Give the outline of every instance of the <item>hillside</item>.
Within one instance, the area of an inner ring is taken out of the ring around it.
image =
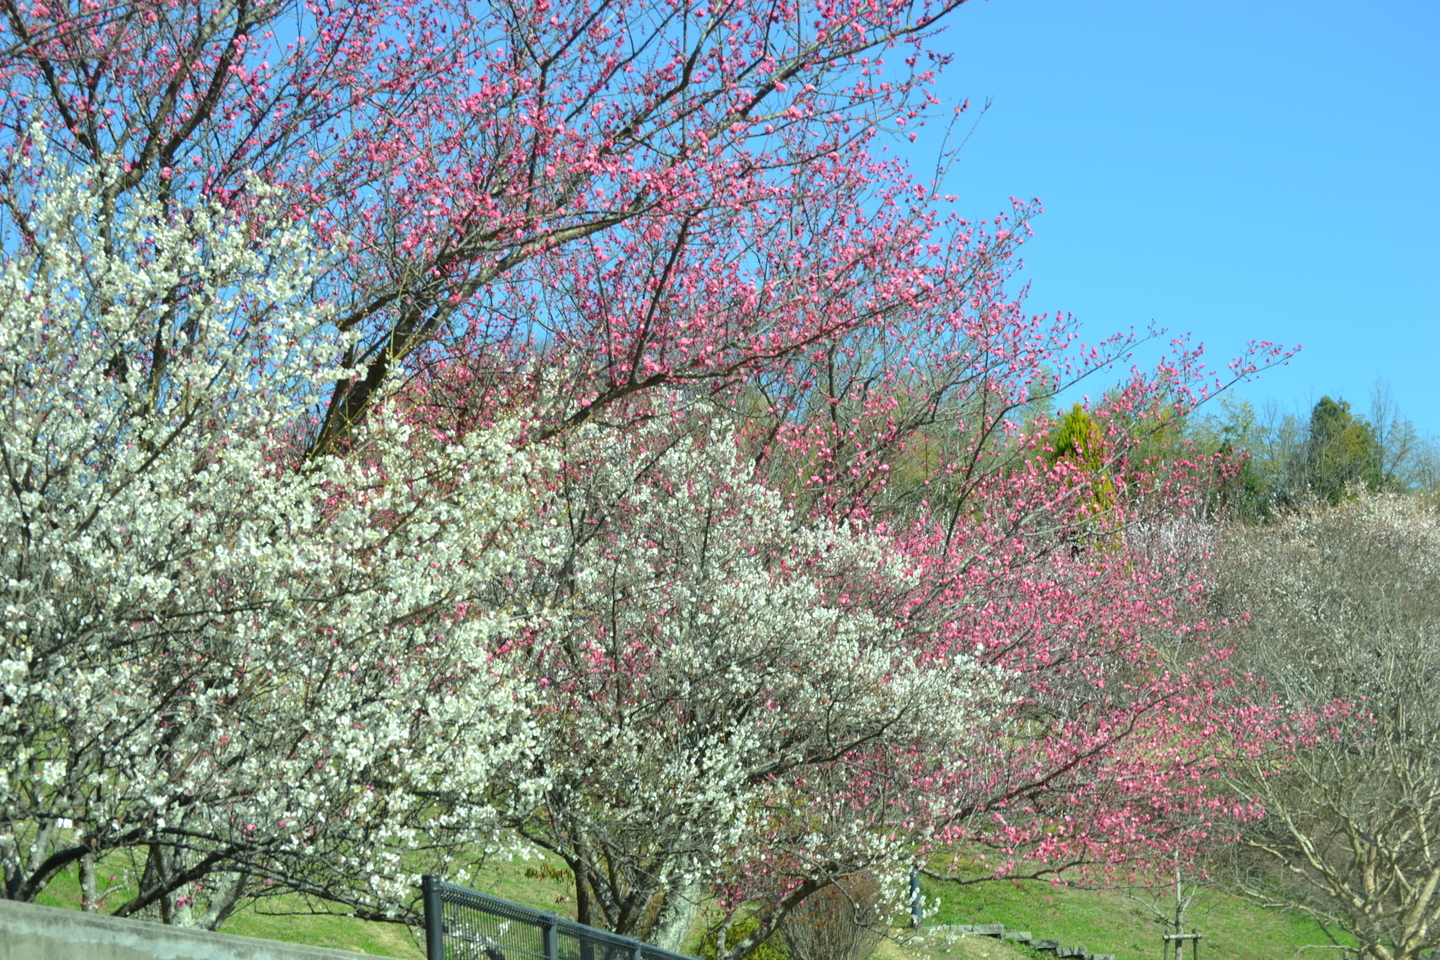
[[[999,883],[962,887],[925,882],[925,895],[936,907],[926,926],[994,923],[1113,955],[1119,960],[1153,960],[1161,955],[1160,928],[1145,906],[1122,892]],[[1217,891],[1201,891],[1191,909],[1195,927],[1205,935],[1201,951],[1206,960],[1282,960],[1312,955],[1331,946],[1317,926],[1301,916],[1258,908]],[[223,924],[224,933],[324,946],[404,960],[420,960],[424,954],[420,933],[400,925],[363,921],[340,915],[306,915],[305,906],[291,897],[276,897],[242,909]],[[893,939],[882,944],[875,960],[1029,960],[1035,953],[988,937],[966,937],[931,929],[918,936],[898,928]],[[573,899],[560,871],[542,859],[494,864],[477,879],[476,887],[526,905],[567,914],[573,910]],[[70,877],[46,890],[41,904],[79,909],[78,881]]]

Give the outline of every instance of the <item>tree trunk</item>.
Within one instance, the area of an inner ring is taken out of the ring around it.
[[[211,893],[208,908],[195,922],[196,926],[208,930],[217,930],[220,924],[229,917],[244,894],[246,889],[247,873],[237,871],[224,873],[215,877],[215,885]]]
[[[80,871],[82,911],[88,913],[94,913],[98,910],[96,872],[96,867],[93,854],[87,854],[80,858]]]
[[[663,949],[677,953],[681,951],[697,916],[703,892],[703,886],[699,881],[680,877],[675,879],[666,891],[665,900],[657,919],[652,942]]]

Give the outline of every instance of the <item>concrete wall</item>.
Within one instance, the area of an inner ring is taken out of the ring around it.
[[[158,923],[109,917],[0,899],[0,960],[362,960],[363,955],[325,948],[305,946],[166,926]]]

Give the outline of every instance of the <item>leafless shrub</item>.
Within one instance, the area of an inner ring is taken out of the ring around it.
[[[1304,508],[1273,526],[1237,530],[1218,560],[1216,603],[1222,615],[1250,614],[1250,624],[1235,633],[1237,665],[1262,677],[1277,700],[1282,733],[1236,759],[1230,772],[1236,795],[1264,807],[1264,818],[1240,825],[1235,886],[1256,900],[1305,912],[1330,929],[1350,934],[1362,955],[1380,960],[1405,960],[1440,946],[1440,635],[1440,515],[1419,497],[1363,496],[1336,506]]]
[[[805,900],[781,925],[791,960],[866,960],[873,954],[883,937],[883,896],[881,886],[872,879],[851,877],[843,879]]]

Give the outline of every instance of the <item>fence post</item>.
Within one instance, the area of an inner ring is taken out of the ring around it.
[[[558,924],[557,915],[553,912],[546,912],[542,914],[543,932],[543,941],[546,960],[560,960],[558,938]]]
[[[922,929],[923,916],[920,877],[918,866],[912,865],[910,880],[910,892],[911,922],[912,928],[918,930]]]
[[[433,875],[422,875],[422,894],[425,924],[426,942],[426,960],[445,960],[443,906],[439,885],[439,878]]]

